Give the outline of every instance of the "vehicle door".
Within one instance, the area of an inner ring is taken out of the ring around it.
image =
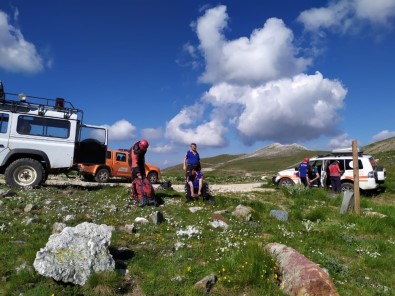
[[[327,188],[328,188],[330,183],[329,174],[329,166],[332,160],[330,159],[323,159],[322,162],[321,170],[320,174],[320,178],[322,187]]]
[[[127,159],[127,152],[117,152],[119,151],[115,152],[115,155],[113,167],[113,175],[119,177],[125,177],[129,178],[131,177],[131,173],[129,165]]]
[[[9,144],[10,118],[10,114],[5,112],[0,112],[0,164],[2,163],[7,154],[9,150]]]
[[[105,164],[106,160],[108,137],[108,132],[106,128],[102,127],[87,125],[80,125],[78,131],[78,136],[75,147],[74,158],[74,163],[97,164]]]

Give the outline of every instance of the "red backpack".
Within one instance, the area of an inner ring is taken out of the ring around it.
[[[137,178],[136,178],[132,181],[131,186],[131,191],[132,199],[138,203],[142,206],[148,205],[152,205],[157,206],[157,198],[156,200],[154,189],[151,183],[149,182],[148,178],[141,179]]]

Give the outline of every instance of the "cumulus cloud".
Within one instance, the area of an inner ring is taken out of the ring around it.
[[[342,133],[344,134],[339,135],[336,137],[331,139],[329,143],[330,147],[333,149],[339,148],[352,147],[352,139],[349,139],[349,137],[347,133]]]
[[[174,151],[174,146],[170,145],[172,144],[159,145],[161,144],[155,146],[151,147],[150,146],[150,151],[156,152],[159,153],[167,153],[173,151]]]
[[[226,82],[234,84],[250,84],[254,83],[259,84],[266,81],[296,74],[304,71],[311,62],[310,58],[297,57],[298,53],[298,48],[294,47],[292,42],[294,38],[291,30],[285,26],[282,20],[275,18],[268,19],[262,28],[255,29],[249,37],[243,37],[233,40],[227,40],[223,32],[227,25],[228,17],[225,6],[219,6],[209,10],[197,21],[196,30],[200,43],[199,47],[206,61],[206,67],[204,72],[200,78],[201,82],[214,83]]]
[[[146,129],[142,129],[141,133],[142,137],[147,139],[154,140],[162,138],[164,133],[162,129],[160,128],[144,128]]]
[[[215,99],[216,104],[220,102],[229,103],[229,98],[238,97],[236,104],[242,104],[241,112],[236,123],[236,128],[244,142],[248,144],[257,141],[273,140],[283,143],[289,143],[300,140],[308,140],[316,138],[324,134],[329,135],[333,133],[340,118],[336,112],[343,107],[343,102],[347,92],[340,82],[323,78],[322,74],[318,72],[313,75],[300,74],[293,77],[269,82],[257,87],[246,87],[230,86],[226,88],[214,86],[209,92]]]
[[[135,134],[136,127],[131,124],[131,123],[124,119],[123,119],[116,122],[112,125],[111,126],[107,125],[102,125],[107,128],[108,128],[109,132],[109,139],[110,141],[115,140],[113,141],[122,140],[130,140],[134,138],[135,136],[134,132]]]
[[[34,44],[26,41],[21,31],[14,26],[10,24],[8,15],[2,11],[0,11],[0,67],[11,72],[20,72],[35,73],[44,69],[44,60],[38,53]],[[18,16],[17,10],[14,15],[16,19]]]
[[[176,143],[185,144],[189,144],[192,142],[199,142],[200,145],[205,146],[223,147],[226,144],[225,137],[227,130],[218,119],[214,119],[204,122],[199,125],[197,123],[202,119],[204,111],[204,104],[196,104],[188,107],[184,107],[179,113],[167,123],[165,135],[166,137]]]
[[[227,144],[226,135],[232,127],[243,142],[248,145],[258,141],[273,141],[285,143],[313,139],[323,135],[334,135],[337,130],[336,126],[340,119],[338,112],[343,106],[347,90],[339,81],[326,79],[319,71],[312,75],[301,74],[312,61],[308,58],[298,57],[298,50],[293,44],[293,34],[281,20],[274,18],[267,20],[263,27],[253,31],[249,37],[241,37],[234,40],[227,40],[223,33],[227,25],[228,17],[225,6],[220,6],[208,10],[197,22],[196,29],[200,42],[200,49],[207,65],[200,80],[213,84],[197,103],[192,106],[183,108],[176,116],[167,123],[165,136],[176,143],[184,143],[197,142],[201,145],[221,147]]]
[[[372,137],[372,139],[374,142],[384,140],[393,137],[395,137],[395,131],[384,130],[380,132]]]
[[[345,33],[357,26],[361,25],[361,22],[366,21],[372,24],[388,26],[390,22],[395,16],[395,0],[382,0],[378,1],[364,0],[338,0],[336,1],[330,1],[327,7],[314,8],[304,11],[298,16],[298,20],[303,24],[306,30],[311,31],[318,31],[324,29],[334,29],[339,30]]]

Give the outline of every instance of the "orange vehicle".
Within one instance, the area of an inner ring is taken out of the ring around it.
[[[101,165],[89,164],[79,164],[78,167],[81,176],[90,181],[94,180],[98,182],[103,183],[108,182],[109,178],[114,177],[119,177],[129,179],[131,179],[131,171],[129,165],[129,151],[125,149],[120,149],[116,150],[107,150],[106,163]],[[146,175],[149,180],[153,184],[158,182],[160,178],[160,171],[159,167],[146,163],[145,166]]]

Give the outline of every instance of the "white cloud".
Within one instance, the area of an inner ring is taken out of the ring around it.
[[[339,81],[324,78],[318,71],[314,75],[300,74],[310,63],[309,59],[296,57],[297,50],[293,45],[293,34],[281,20],[273,18],[268,20],[262,28],[254,30],[249,38],[243,37],[228,41],[222,33],[226,26],[228,18],[225,6],[219,6],[208,10],[197,22],[197,32],[200,42],[200,49],[206,61],[206,69],[201,78],[204,82],[210,82],[214,84],[194,106],[186,107],[167,123],[165,136],[175,143],[189,144],[196,141],[199,145],[220,147],[227,144],[228,127],[234,129],[236,133],[245,144],[252,144],[257,141],[274,141],[284,143],[314,139],[323,135],[332,135],[337,133],[337,124],[341,119],[338,112],[343,106],[347,90]]]
[[[383,140],[388,138],[395,137],[395,131],[384,130],[380,132],[372,137],[372,139],[374,142]]]
[[[23,35],[20,30],[10,24],[7,14],[0,10],[0,67],[11,72],[22,72],[35,73],[44,69],[44,62],[42,57],[38,53],[35,47],[35,45],[25,40]],[[19,13],[15,12],[15,17],[17,17]]]
[[[143,139],[144,138],[149,139],[149,140],[153,140],[162,138],[164,133],[162,129],[160,128],[144,128],[146,129],[142,129],[141,134]]]
[[[373,1],[369,0],[353,0],[356,9],[356,13],[359,18],[366,19],[373,23],[388,24],[391,18],[395,17],[395,0],[377,0]]]
[[[111,126],[107,125],[103,125],[103,126],[108,128],[109,130],[109,140],[111,141],[126,140],[130,140],[134,138],[135,136],[134,132],[135,134],[136,127],[131,124],[131,123],[124,119],[123,119],[116,122],[112,125]]]
[[[214,99],[216,108],[224,108],[220,104],[227,105],[231,102],[242,106],[236,125],[237,130],[245,143],[250,144],[256,141],[263,141],[270,140],[285,143],[289,143],[300,140],[310,140],[325,134],[333,134],[336,129],[336,124],[340,120],[337,111],[343,107],[343,102],[347,92],[340,82],[326,79],[318,72],[314,75],[299,74],[290,79],[283,79],[266,83],[257,87],[249,87],[229,86],[225,87],[221,85],[212,87],[209,92]]]
[[[183,108],[178,114],[167,123],[165,135],[166,137],[176,143],[183,144],[189,144],[192,142],[197,142],[203,146],[213,146],[220,147],[226,145],[225,137],[224,137],[227,130],[222,124],[221,122],[216,119],[212,119],[211,121],[200,123],[202,119],[204,110],[204,104],[198,103],[192,106]]]
[[[224,30],[227,26],[228,17],[225,6],[219,6],[209,10],[202,17],[198,19],[196,27],[198,37],[200,41],[200,49],[206,61],[206,66],[205,71],[200,78],[202,82],[216,83],[225,82],[235,84],[259,84],[269,80],[292,76],[305,70],[311,62],[309,58],[297,57],[298,49],[293,46],[293,32],[285,26],[282,20],[275,18],[268,19],[262,28],[254,30],[249,37],[243,37],[233,40],[227,40],[223,33]]]
[[[302,12],[298,17],[298,21],[302,22],[306,30],[311,31],[318,31],[322,29],[335,29],[343,32],[344,33],[349,31],[362,24],[363,21],[367,21],[372,24],[376,25],[380,24],[386,26],[390,24],[391,19],[395,17],[395,0],[378,0],[374,1],[368,0],[339,0],[335,1],[331,1],[327,7],[313,8]]]
[[[153,147],[150,147],[150,151],[156,152],[159,153],[167,153],[173,151],[174,151],[174,147],[173,146],[169,144],[161,145],[160,144]]]
[[[343,134],[331,139],[329,143],[329,144],[332,149],[341,148],[352,147],[352,139],[349,139],[347,133],[343,133]]]

